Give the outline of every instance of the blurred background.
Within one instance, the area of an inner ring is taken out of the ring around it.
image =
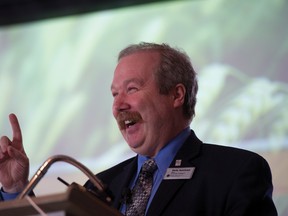
[[[119,51],[129,44],[144,41],[149,42],[166,43],[185,50],[190,57],[199,77],[199,92],[195,118],[191,125],[200,139],[206,142],[252,150],[263,156],[270,164],[273,176],[274,190],[273,196],[280,216],[288,215],[288,77],[287,73],[288,63],[288,2],[284,0],[254,0],[250,1],[232,0],[122,1],[81,1],[71,0],[62,1],[10,0],[0,2],[0,136],[5,135],[12,137],[12,132],[8,118],[9,113],[15,113],[18,117],[21,125],[25,148],[30,159],[32,176],[42,163],[52,155],[63,154],[73,157],[96,173],[134,155],[129,149],[123,139],[113,118],[111,109],[112,101],[110,86]],[[50,168],[48,173],[37,186],[35,191],[38,196],[64,192],[67,187],[57,180],[58,176],[70,183],[75,182],[82,184],[88,179],[80,171],[68,164],[59,162]]]

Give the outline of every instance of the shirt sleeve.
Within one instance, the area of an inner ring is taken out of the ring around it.
[[[1,188],[0,193],[0,197],[1,195],[0,199],[2,198],[3,201],[13,200],[17,198],[17,196],[21,193],[8,193],[4,192],[3,188]]]

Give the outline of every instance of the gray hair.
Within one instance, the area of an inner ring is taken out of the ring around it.
[[[161,58],[160,62],[159,67],[155,74],[157,84],[159,87],[159,92],[162,94],[168,94],[173,87],[180,83],[185,86],[186,90],[185,98],[183,108],[183,112],[186,117],[191,120],[195,115],[196,96],[198,89],[197,75],[193,68],[189,56],[183,51],[178,50],[180,49],[170,47],[168,44],[161,44],[151,43],[141,42],[143,43],[129,45],[120,52],[118,56],[118,61],[122,58],[131,54],[139,52],[148,51],[154,51],[159,52]]]

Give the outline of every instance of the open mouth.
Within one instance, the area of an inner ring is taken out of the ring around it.
[[[132,120],[125,120],[124,123],[126,127],[127,128],[128,128],[134,125],[136,122]]]
[[[137,112],[121,112],[123,113],[119,113],[117,117],[117,120],[119,127],[121,130],[126,129],[131,127],[142,120],[141,115]]]

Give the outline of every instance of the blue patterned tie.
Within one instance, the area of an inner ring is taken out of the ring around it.
[[[153,183],[153,174],[156,169],[157,169],[157,165],[154,159],[149,159],[143,164],[136,183],[132,191],[131,199],[131,203],[127,203],[126,214],[128,216],[144,216],[146,208],[150,195]]]

